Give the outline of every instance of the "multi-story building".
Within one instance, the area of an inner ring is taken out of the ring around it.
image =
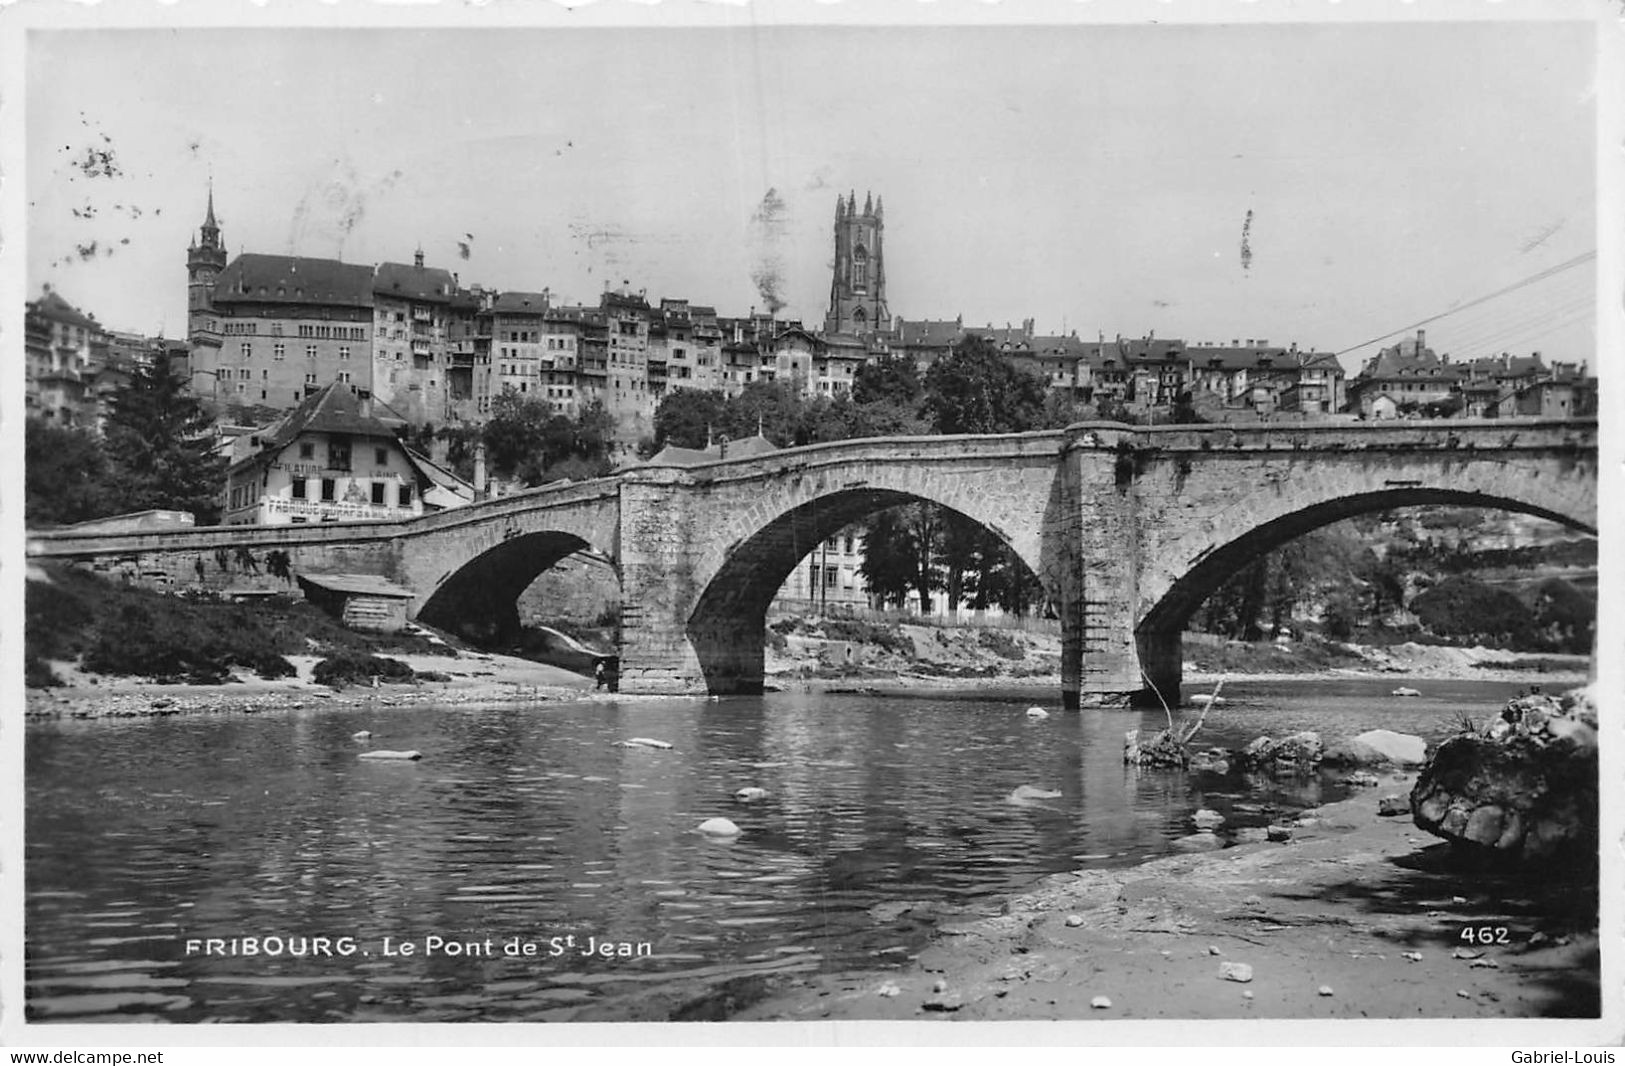
[[[447,403],[450,420],[457,422],[478,422],[484,420],[489,410],[490,397],[496,388],[491,357],[491,307],[495,295],[475,286],[470,290],[458,289],[452,296],[447,309],[446,368]]]
[[[388,262],[378,265],[372,277],[373,329],[370,382],[371,392],[413,423],[444,422],[450,415],[448,379],[451,306],[457,287],[456,277],[446,270],[425,267],[423,251],[418,250],[411,265]]]
[[[1347,406],[1362,418],[1381,418],[1427,411],[1440,411],[1460,405],[1459,386],[1463,376],[1462,370],[1426,346],[1425,330],[1418,330],[1416,337],[1382,350],[1365,364],[1359,374],[1347,382]]]
[[[542,396],[543,380],[542,376],[543,356],[546,349],[544,321],[549,309],[550,293],[514,291],[497,293],[491,305],[492,336],[491,341],[497,393],[512,392],[528,396]]]
[[[396,431],[405,423],[376,416],[373,401],[343,382],[333,382],[312,393],[273,426],[238,438],[239,455],[229,468],[222,503],[222,523],[229,525],[269,525],[410,518],[430,511],[472,502],[473,488],[402,445]]]
[[[63,425],[88,427],[97,425],[95,397],[90,388],[97,368],[105,363],[109,337],[93,316],[85,314],[48,286],[39,300],[27,303],[25,310],[25,408],[27,415]]]

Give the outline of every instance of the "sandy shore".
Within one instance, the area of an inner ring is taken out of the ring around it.
[[[1057,875],[1009,902],[999,917],[939,926],[938,936],[906,971],[820,975],[787,986],[732,1017],[736,1020],[821,1020],[1428,1019],[1583,1017],[1598,1010],[1599,982],[1594,890],[1563,886],[1549,874],[1538,886],[1506,875],[1453,870],[1448,846],[1416,828],[1409,817],[1378,817],[1379,797],[1408,794],[1414,774],[1383,774],[1381,786],[1305,815],[1287,843],[1259,843],[1164,858],[1132,868]],[[1480,948],[1459,939],[1466,923],[1507,928],[1507,941]],[[1225,963],[1249,966],[1252,978],[1244,984],[1221,975]]]

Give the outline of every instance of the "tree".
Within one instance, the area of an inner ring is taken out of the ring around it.
[[[110,480],[110,469],[100,440],[88,430],[56,425],[32,418],[25,420],[25,521],[31,527],[74,523],[115,513],[119,510],[118,495]]]
[[[931,592],[942,588],[942,576],[936,565],[941,525],[934,505],[915,503],[887,509],[871,516],[864,525],[864,557],[860,567],[867,588],[884,601],[903,608],[911,592],[919,596],[922,610],[929,610]]]
[[[211,419],[198,399],[187,390],[184,381],[163,361],[136,368],[124,388],[113,399],[104,432],[104,444],[118,491],[120,510],[172,509],[192,512],[200,525],[216,523],[227,460],[216,453]]]
[[[854,374],[851,396],[853,402],[861,406],[888,404],[907,409],[917,410],[923,395],[924,387],[915,364],[909,357],[888,354],[860,366]]]
[[[548,422],[553,418],[551,407],[545,400],[508,391],[496,396],[491,403],[491,416],[485,425],[483,433],[488,465],[492,473],[504,479],[514,478],[531,485],[539,483],[541,472],[546,465],[545,446]]]
[[[1041,380],[1012,366],[988,340],[972,334],[944,358],[933,364],[926,374],[924,408],[936,432],[944,434],[1024,432],[1041,425],[1046,391]]]

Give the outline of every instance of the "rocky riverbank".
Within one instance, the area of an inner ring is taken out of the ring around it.
[[[475,704],[530,703],[580,699],[593,693],[593,680],[559,668],[516,657],[484,653],[459,652],[455,657],[440,655],[390,654],[414,669],[445,680],[332,688],[314,683],[311,676],[319,656],[287,656],[297,672],[294,678],[267,680],[251,677],[221,685],[161,684],[140,679],[89,674],[70,662],[54,662],[50,664],[63,683],[60,687],[28,690],[25,708],[28,717],[38,719],[79,719],[150,717],[186,714],[275,712],[315,706],[390,706],[428,703]]]
[[[737,1020],[1006,1021],[1192,1019],[1472,1019],[1594,1016],[1600,1007],[1596,888],[1554,869],[1532,876],[1463,867],[1450,848],[1417,828],[1409,817],[1379,816],[1382,799],[1409,795],[1415,773],[1382,773],[1379,786],[1301,816],[1282,839],[1165,858],[1129,869],[1089,870],[1054,876],[1008,903],[999,917],[940,925],[937,938],[907,969],[784,979],[766,997],[732,1016]]]

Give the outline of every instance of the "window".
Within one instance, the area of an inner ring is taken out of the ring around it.
[[[382,467],[388,465],[388,449],[385,447],[377,447],[375,450],[375,464]]]
[[[242,358],[247,359],[252,357],[252,345],[248,342],[242,342],[240,345],[240,353]]]
[[[328,450],[329,460],[328,465],[330,469],[347,471],[351,469],[351,443],[347,438],[335,437],[329,441]]]
[[[306,355],[308,359],[316,360],[318,350],[317,345],[306,345]]]
[[[284,359],[286,346],[282,343],[276,343],[273,347],[273,356],[274,360],[280,361]]]
[[[406,482],[401,482],[398,487],[398,506],[405,508],[411,505],[413,497],[413,485]]]
[[[341,346],[339,349],[339,358],[342,360],[348,360],[351,356],[351,348],[348,346]]]
[[[349,372],[345,371],[338,374],[338,380],[347,384],[351,382],[351,375]]]
[[[324,477],[321,481],[321,500],[325,502],[331,502],[335,500],[335,495],[336,483],[334,479]]]
[[[376,505],[385,505],[385,486],[383,482],[374,482],[371,486],[371,502]]]
[[[308,482],[304,479],[294,479],[291,484],[291,498],[297,500],[303,500],[307,499],[307,488]]]
[[[317,375],[313,373],[307,373],[305,376],[305,383],[312,386],[317,384]]]

